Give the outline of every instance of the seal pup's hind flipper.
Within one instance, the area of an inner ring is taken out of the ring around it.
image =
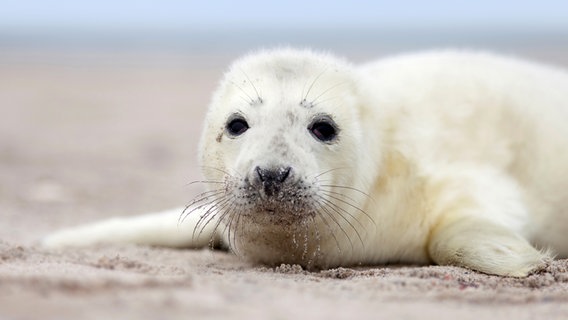
[[[109,244],[114,243],[133,244],[187,248],[202,248],[212,244],[219,244],[220,240],[215,231],[216,221],[210,221],[206,224],[199,221],[202,216],[195,211],[183,219],[183,207],[139,216],[127,217],[117,217],[93,223],[62,230],[49,235],[41,240],[41,245],[47,248],[78,247],[83,247],[98,244]]]

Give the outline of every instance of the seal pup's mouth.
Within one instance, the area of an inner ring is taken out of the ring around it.
[[[269,196],[263,195],[253,195],[247,198],[252,200],[239,208],[238,213],[244,217],[249,223],[270,224],[282,224],[289,225],[294,223],[301,224],[305,219],[313,217],[317,208],[317,204],[315,200],[315,196],[301,188],[296,185],[291,185],[281,190],[277,193]]]
[[[181,223],[187,215],[197,214],[201,216],[194,230],[194,235],[199,235],[206,226],[211,225],[217,230],[223,232],[238,228],[241,224],[254,224],[260,228],[274,226],[289,226],[295,224],[303,224],[306,219],[312,219],[321,204],[318,201],[316,181],[310,181],[305,177],[297,177],[292,167],[280,167],[273,169],[262,169],[258,166],[245,177],[227,174],[220,180],[203,182],[219,186],[196,196],[186,207],[183,214],[180,218]]]

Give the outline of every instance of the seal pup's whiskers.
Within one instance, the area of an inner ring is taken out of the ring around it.
[[[351,190],[359,193],[367,197],[370,201],[374,201],[372,197],[367,193],[356,188],[347,186],[338,185],[332,184],[333,185],[327,184],[322,184],[321,187],[326,187],[342,189]]]
[[[306,93],[304,95],[305,86],[307,83],[305,84],[303,89],[302,90],[302,94],[300,100],[300,105],[304,107],[311,108],[312,104],[307,100],[310,93],[316,83],[324,73],[328,70],[329,66],[326,66],[323,71],[320,72],[314,79],[311,83]]]
[[[262,104],[264,101],[261,95],[257,89],[253,82],[245,71],[241,69],[239,69],[244,75],[245,76],[255,92],[257,96],[257,100],[256,101],[260,104]]]
[[[337,212],[341,215],[345,214],[352,218],[353,219],[364,229],[366,228],[364,224],[355,216],[347,210],[334,202],[333,200],[335,200],[345,204],[362,213],[366,215],[365,211],[343,200],[328,194],[327,196],[332,200],[327,199],[322,196],[318,195],[323,201],[336,210],[339,210],[343,213]]]
[[[242,96],[238,96],[249,105],[254,105],[261,100],[259,100],[252,98],[240,85],[233,81],[230,81],[231,85],[232,84],[240,90],[248,99],[248,100],[244,97]]]
[[[330,235],[331,235],[334,240],[338,254],[342,254],[340,243],[337,238],[334,231],[331,227],[328,221],[324,216],[319,210],[321,210],[323,205],[322,204],[318,202],[320,206],[317,211],[316,210],[317,215],[324,224]]]
[[[361,213],[367,218],[368,218],[374,226],[375,222],[373,218],[366,212],[361,208],[359,208],[356,204],[357,202],[353,199],[349,197],[344,194],[328,190],[322,189],[321,191],[328,196],[333,199],[340,202],[345,204],[352,208]],[[349,202],[340,198],[339,196],[343,197],[353,202]]]
[[[344,221],[345,221],[357,236],[363,248],[365,246],[364,242],[357,228],[351,223],[350,219],[348,219],[343,215],[346,214],[353,218],[366,232],[365,228],[358,219],[357,220],[354,216],[344,209],[330,201],[320,196],[320,200],[329,208],[333,211],[333,212],[329,212],[332,217],[335,216],[333,213],[334,212]],[[340,225],[340,223],[336,221],[337,224]]]
[[[198,210],[208,206],[218,201],[224,197],[224,189],[216,189],[214,190],[206,191],[198,195],[188,204],[185,207],[182,211],[178,220],[178,225],[183,223],[189,214],[190,214],[196,210]],[[212,201],[202,204],[200,203],[208,200]]]
[[[233,227],[233,222],[241,216],[240,214],[234,212],[235,206],[236,208],[236,203],[233,202],[230,207],[226,208],[226,212],[228,216],[228,222],[224,224],[226,225],[222,233],[227,233],[227,238],[229,241],[229,246],[235,253],[235,254],[239,255],[238,247],[236,243],[236,232],[237,228]],[[238,227],[238,223],[236,226]]]
[[[330,218],[341,231],[344,235],[345,237],[348,241],[352,250],[354,249],[354,245],[349,235],[343,227],[336,218],[334,214],[331,212],[327,210],[328,206],[326,203],[322,203],[324,204],[321,206],[321,210]],[[333,232],[333,228],[331,228],[331,233],[334,234]]]
[[[206,212],[200,217],[198,221],[195,225],[193,229],[192,238],[200,237],[203,232],[209,223],[215,219],[227,204],[230,204],[231,199],[224,196],[209,203]],[[199,231],[196,236],[197,229]],[[216,230],[216,227],[213,229]],[[198,209],[196,208],[194,211]]]
[[[227,198],[223,205],[219,208],[218,212],[213,215],[205,224],[201,229],[200,233],[203,232],[204,228],[215,219],[217,220],[214,225],[213,230],[218,231],[219,227],[224,221],[226,219],[227,215],[231,215],[231,211],[227,210],[227,206],[232,206],[230,205],[234,204],[234,199],[227,197]],[[213,240],[215,236],[215,233],[212,233],[210,241],[214,241]],[[229,247],[230,248],[231,243],[228,243]],[[224,230],[221,234],[225,234]],[[227,239],[228,242],[231,239]]]
[[[327,101],[338,98],[339,97],[333,97],[326,99],[322,101],[318,101],[319,99],[332,90],[338,87],[343,85],[347,85],[349,83],[344,81],[345,82],[341,82],[334,85],[325,90],[310,102],[311,107],[312,106],[317,106],[317,105],[326,101]]]
[[[227,182],[225,181],[227,177],[236,177],[241,178],[241,175],[237,172],[231,173],[226,170],[221,169],[217,167],[209,166],[205,165],[201,165],[200,167],[203,171],[208,170],[212,170],[217,171],[224,174],[223,178],[225,179],[220,182],[225,183]],[[215,181],[220,181],[218,180],[212,180]]]

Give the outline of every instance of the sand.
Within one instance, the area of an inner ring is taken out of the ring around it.
[[[53,251],[45,250],[38,246],[39,239],[54,230],[117,215],[131,215],[184,205],[199,189],[186,183],[199,178],[195,150],[209,96],[229,58],[185,57],[121,57],[92,54],[91,59],[79,59],[74,55],[51,55],[49,59],[2,53],[0,61],[0,319],[192,319],[205,318],[264,319],[391,319],[564,319],[568,318],[568,260],[556,260],[546,270],[524,279],[502,278],[453,267],[402,265],[335,269],[310,273],[293,264],[272,268],[251,265],[225,252],[115,245]]]

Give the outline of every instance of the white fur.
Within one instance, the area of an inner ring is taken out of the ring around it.
[[[82,226],[60,231],[51,235],[43,240],[43,244],[49,247],[86,246],[98,243],[108,243],[108,242],[152,245],[173,247],[196,248],[206,247],[211,242],[219,241],[213,234],[213,225],[208,225],[203,232],[195,234],[193,227],[197,222],[200,216],[197,214],[188,216],[184,222],[180,220],[182,209],[178,208],[134,217],[118,217]]]
[[[203,170],[207,180],[223,180],[226,174],[250,177],[256,165],[290,165],[297,177],[303,177],[317,189],[320,180],[307,178],[325,172],[330,184],[348,186],[358,190],[336,189],[359,208],[325,197],[349,214],[337,218],[340,226],[320,219],[307,227],[255,226],[244,218],[240,226],[217,229],[238,231],[231,240],[225,231],[224,237],[237,254],[264,263],[303,263],[306,254],[315,267],[396,262],[455,264],[491,274],[523,276],[544,266],[550,254],[535,249],[548,249],[565,258],[568,253],[568,75],[560,70],[511,58],[476,52],[442,51],[399,56],[356,67],[330,56],[286,49],[258,53],[237,61],[226,75],[211,104],[201,142],[200,157],[202,163],[221,170]],[[47,238],[44,243],[49,246],[82,245],[99,242],[118,242],[197,247],[204,245],[213,232],[215,221],[197,238],[191,236],[196,223],[208,210],[197,208],[183,225],[184,233],[178,233],[177,220],[180,213],[119,220],[63,231]],[[341,129],[338,142],[326,145],[314,140],[305,129],[310,120],[318,113],[331,114]],[[237,111],[247,115],[251,129],[239,138],[228,137],[223,131],[228,116]],[[297,105],[305,95],[315,104],[307,108]],[[300,236],[305,236],[303,247],[294,246]]]

